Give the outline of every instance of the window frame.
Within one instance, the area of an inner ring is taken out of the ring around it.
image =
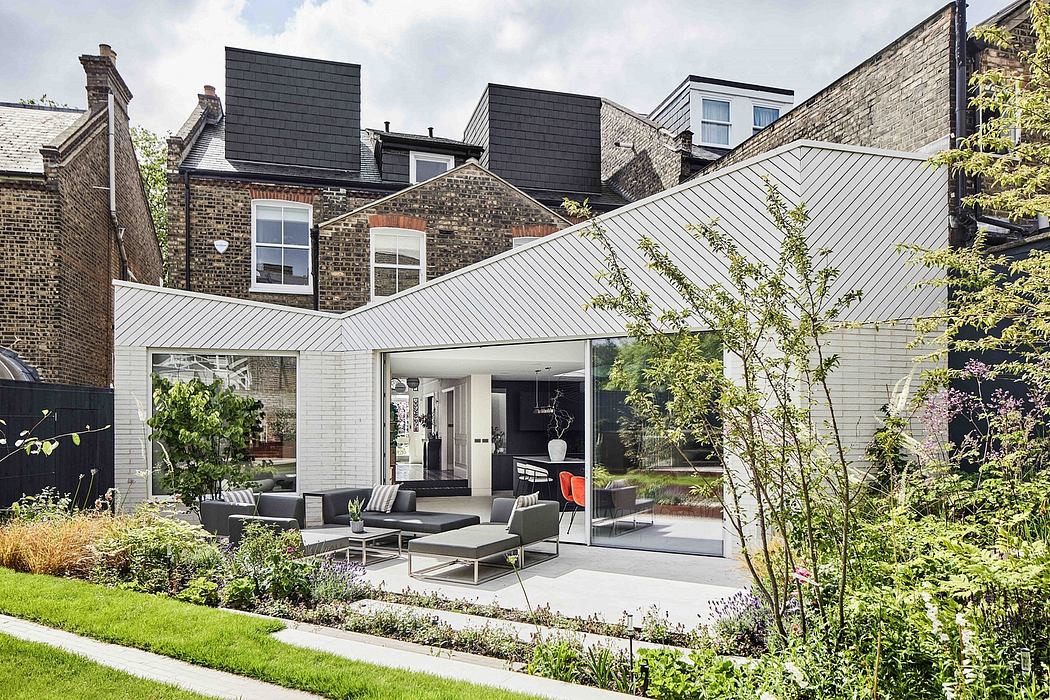
[[[758,133],[769,126],[764,127],[760,127],[755,124],[755,109],[760,108],[776,110],[777,114],[773,121],[770,125],[780,118],[783,114],[782,106],[778,105],[766,103],[758,101],[752,101],[752,136]]]
[[[417,161],[421,160],[434,163],[443,163],[448,166],[445,171],[446,173],[455,168],[455,155],[434,153],[423,151],[409,151],[409,178],[410,184],[421,184],[417,177]],[[426,182],[426,179],[421,182]]]
[[[154,416],[154,406],[152,398],[153,386],[154,355],[170,354],[215,356],[291,357],[295,359],[296,379],[294,388],[296,417],[295,424],[296,437],[301,434],[302,423],[300,419],[301,413],[301,355],[299,351],[283,350],[226,350],[211,348],[195,348],[179,346],[145,347],[146,362],[150,370],[146,378],[145,395],[149,397],[148,406],[148,419]],[[167,503],[177,501],[177,496],[173,494],[154,494],[153,489],[154,458],[153,441],[147,438],[143,449],[147,466],[146,475],[144,479],[146,486],[146,501]],[[297,477],[295,490],[281,493],[302,494],[302,481]],[[298,474],[300,454],[297,442],[296,447],[296,473]],[[143,420],[144,427],[148,434],[149,428]]]
[[[426,280],[427,257],[426,248],[426,231],[394,227],[374,227],[369,230],[369,254],[370,302],[379,301],[390,298],[404,290],[398,289],[394,295],[376,296],[375,290],[376,278],[375,271],[377,267],[396,270],[409,269],[418,269],[419,275],[419,282],[416,286],[424,284]],[[376,263],[375,258],[376,253],[375,240],[377,235],[392,235],[400,236],[415,236],[420,242],[420,260],[419,265],[403,265],[399,263]]]
[[[312,231],[313,227],[313,206],[305,203],[275,199],[253,199],[251,203],[251,255],[249,292],[306,295],[312,295],[314,286],[313,269]],[[257,243],[257,210],[259,206],[278,206],[282,208],[307,210],[307,244],[303,246],[290,244]],[[264,283],[258,282],[256,278],[257,249],[260,245],[269,248],[307,250],[307,283],[303,285]]]
[[[711,95],[700,95],[700,132],[699,136],[701,145],[717,147],[718,148],[731,148],[733,140],[732,126],[733,112],[733,100],[728,97],[718,97]],[[728,121],[724,121],[705,118],[703,110],[705,101],[719,102],[727,104],[729,110]],[[703,125],[706,123],[718,125],[727,126],[727,143],[712,142],[703,140]]]

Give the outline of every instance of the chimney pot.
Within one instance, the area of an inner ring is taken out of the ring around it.
[[[99,44],[99,55],[103,57],[108,58],[113,65],[117,64],[116,63],[117,54],[116,53],[109,44],[101,43],[103,44]]]
[[[384,121],[384,131],[389,132],[390,130],[390,121]]]
[[[433,137],[434,135],[433,131],[434,131],[433,127],[428,127],[428,133],[429,137]]]
[[[211,85],[204,85],[203,88],[204,94],[210,97],[216,97],[216,88]]]

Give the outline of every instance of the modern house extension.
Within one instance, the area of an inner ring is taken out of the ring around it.
[[[400,482],[443,501],[439,510],[486,513],[492,494],[520,489],[562,502],[562,472],[586,485],[564,504],[562,539],[594,545],[715,555],[732,554],[739,546],[723,522],[716,501],[690,497],[690,488],[707,477],[703,445],[689,446],[691,467],[633,421],[620,393],[605,380],[612,360],[630,349],[621,317],[584,307],[604,287],[593,277],[604,268],[598,244],[580,235],[584,222],[342,314],[116,282],[116,482],[132,503],[163,495],[157,481],[136,475],[152,461],[147,441],[151,374],[247,382],[246,390],[284,413],[288,431],[295,431],[296,492]],[[865,290],[848,318],[859,326],[836,333],[833,350],[841,357],[834,387],[852,458],[861,460],[896,381],[910,373],[919,351],[906,348],[912,334],[906,319],[932,312],[941,300],[938,290],[914,288],[929,272],[909,264],[898,243],[935,247],[947,242],[947,174],[929,167],[919,155],[800,140],[597,217],[639,286],[666,308],[676,305],[676,292],[647,269],[635,245],[643,234],[654,238],[701,286],[721,281],[726,264],[688,234],[687,225],[717,218],[723,231],[754,257],[772,262],[778,251],[777,233],[764,211],[766,177],[791,201],[805,201],[812,217],[808,232],[812,249],[832,248],[830,263],[842,269],[836,288]],[[573,419],[563,432],[565,455],[548,451],[552,405]],[[634,485],[627,503],[592,480],[598,468]],[[254,387],[281,385],[281,400]]]

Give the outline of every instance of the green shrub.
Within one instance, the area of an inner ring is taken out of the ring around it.
[[[94,544],[94,549],[98,557],[94,578],[109,583],[120,582],[132,589],[155,593],[177,594],[191,579],[213,576],[222,565],[221,553],[200,525],[193,524],[162,514],[157,507],[149,506],[140,508],[133,517],[119,521],[113,530]]]
[[[636,665],[636,674],[642,681],[647,696],[659,700],[698,700],[706,698],[721,698],[738,697],[745,686],[741,683],[743,674],[731,661],[719,657],[711,650],[693,650],[687,659],[680,652],[670,649],[639,649],[638,654],[639,659]]]
[[[280,531],[261,523],[252,522],[247,525],[239,545],[233,552],[230,565],[234,576],[248,578],[253,581],[257,593],[274,599],[295,602],[308,602],[311,598],[311,578],[316,566],[314,562],[300,560],[302,553],[301,537],[298,531]]]
[[[581,675],[581,663],[583,655],[583,650],[580,644],[574,640],[561,638],[539,641],[534,647],[532,660],[528,664],[527,673],[566,682],[578,682]]]
[[[236,577],[227,581],[222,592],[223,605],[232,609],[245,610],[251,609],[256,603],[257,595],[255,582],[249,577]]]
[[[184,589],[177,593],[175,597],[180,600],[200,605],[217,606],[219,601],[219,588],[218,584],[203,577],[199,577],[189,581]]]

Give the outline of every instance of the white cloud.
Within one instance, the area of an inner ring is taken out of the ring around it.
[[[500,1],[308,0],[294,9],[277,32],[246,20],[251,0],[214,0],[88,3],[12,0],[0,7],[0,55],[6,68],[2,101],[46,94],[75,106],[84,104],[83,77],[76,56],[95,52],[98,42],[111,43],[119,53],[119,67],[134,94],[132,118],[160,132],[176,130],[192,108],[203,83],[215,84],[223,92],[224,45],[354,62],[363,65],[363,124],[376,127],[389,118],[395,129],[420,132],[432,125],[440,135],[459,136],[487,81],[606,96],[641,111],[649,110],[689,72],[793,88],[800,101],[904,32],[942,5],[944,0],[843,0],[839,2],[752,0],[746,3],[687,0],[639,3],[622,0],[512,0]],[[970,0],[971,18],[982,20],[1006,0]]]

